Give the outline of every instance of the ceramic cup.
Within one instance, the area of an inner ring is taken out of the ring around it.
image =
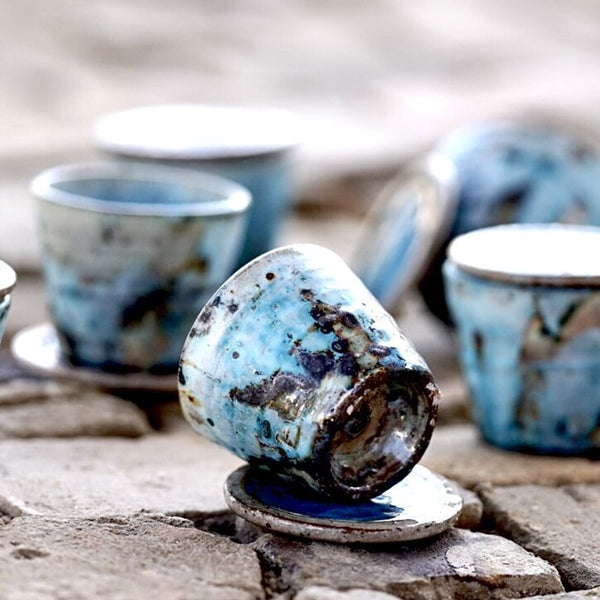
[[[253,199],[246,234],[236,264],[240,266],[273,247],[276,235],[289,209],[292,192],[290,165],[291,150],[298,144],[299,127],[295,116],[285,111],[276,110],[190,105],[164,105],[137,108],[108,115],[97,123],[94,133],[96,146],[116,159],[163,163],[215,173],[239,183],[250,191]]]
[[[198,315],[183,348],[179,373],[179,391],[183,412],[194,429],[243,458],[297,484],[341,501],[355,501],[373,497],[402,479],[418,461],[427,446],[435,423],[439,392],[426,365],[399,330],[395,322],[338,256],[319,245],[302,244],[276,249],[257,258],[227,280]]]
[[[448,302],[458,329],[464,373],[471,392],[475,418],[485,439],[499,447],[550,453],[577,453],[600,449],[600,262],[600,228],[577,226],[541,225],[512,225],[481,229],[458,237],[451,243],[444,269]]]
[[[16,274],[12,268],[7,264],[1,261],[0,262],[0,340],[1,340],[6,326],[6,322],[11,301],[11,292],[16,284]]]
[[[566,127],[558,120],[515,118],[507,120],[478,123],[452,132],[440,141],[434,150],[451,161],[456,172],[458,198],[447,236],[419,285],[424,299],[434,314],[446,322],[450,321],[444,294],[442,268],[448,242],[456,236],[479,228],[512,223],[546,223],[557,222],[600,226],[600,152],[585,134],[571,127]]]
[[[200,308],[229,273],[242,239],[250,197],[247,191],[238,185],[213,176],[165,167],[107,162],[61,166],[44,172],[32,181],[32,193],[36,196],[49,310],[66,356],[73,364],[119,372],[140,370],[161,373],[175,371],[183,341]]]

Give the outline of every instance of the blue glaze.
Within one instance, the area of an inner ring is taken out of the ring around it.
[[[257,500],[270,508],[312,518],[352,521],[357,522],[387,521],[394,520],[401,516],[404,511],[402,507],[394,504],[393,497],[384,493],[372,499],[358,503],[349,504],[336,502],[329,498],[325,500],[302,493],[302,490],[285,484],[275,477],[271,476],[265,476],[257,472],[249,471],[245,478],[244,485],[247,492]]]
[[[596,151],[580,139],[553,128],[515,123],[502,122],[486,124],[452,134],[439,145],[438,150],[454,162],[459,182],[460,196],[458,208],[452,231],[452,236],[487,226],[515,222],[564,222],[600,224],[600,187],[596,184],[600,178],[600,159]]]
[[[454,164],[458,182],[458,204],[446,242],[458,235],[484,227],[510,223],[564,223],[600,225],[600,156],[597,150],[582,139],[555,126],[505,121],[480,124],[451,133],[437,146],[436,151],[448,157]],[[444,258],[443,251],[435,259],[420,283],[420,290],[427,305],[442,320],[449,322],[441,270]]]
[[[600,287],[593,285],[541,285],[493,280],[488,277],[467,272],[449,260],[444,267],[448,303],[458,329],[463,369],[474,405],[474,416],[485,439],[494,444],[506,448],[558,453],[578,453],[600,448]]]
[[[184,339],[199,310],[228,273],[235,258],[245,225],[245,212],[249,205],[248,195],[236,185],[219,179],[162,167],[149,168],[98,163],[94,165],[74,165],[45,172],[34,181],[33,190],[38,199],[38,212],[49,310],[67,357],[75,364],[117,371],[146,370],[158,372],[175,370]]]
[[[353,500],[372,496],[407,473],[426,448],[434,423],[438,393],[427,367],[397,328],[395,321],[376,302],[362,283],[334,253],[316,246],[300,245],[279,249],[259,257],[223,284],[196,319],[182,351],[179,376],[182,410],[194,429],[242,457],[268,466],[285,476],[325,494],[338,493]]]
[[[0,298],[0,341],[1,341],[5,330],[7,318],[9,310],[11,298],[10,294],[7,294]]]

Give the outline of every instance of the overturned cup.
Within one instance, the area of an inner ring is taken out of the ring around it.
[[[439,391],[428,368],[389,315],[338,256],[323,247],[301,244],[276,249],[255,259],[228,279],[200,312],[184,344],[179,367],[179,391],[183,412],[193,428],[241,457],[300,487],[340,501],[359,501],[374,497],[404,478],[421,457],[430,440],[436,419]]]

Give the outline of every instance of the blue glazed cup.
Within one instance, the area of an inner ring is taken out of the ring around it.
[[[117,372],[144,371],[163,373],[175,371],[184,339],[199,310],[229,272],[238,253],[251,196],[241,186],[214,176],[165,167],[107,162],[61,166],[41,173],[32,183],[32,193],[36,197],[48,304],[65,355],[73,364]]]
[[[213,440],[245,459],[314,492],[343,501],[356,501],[374,497],[403,478],[421,457],[428,444],[436,420],[439,392],[428,368],[389,315],[339,257],[327,249],[306,243],[272,250],[251,262],[226,281],[201,311],[188,336],[182,352],[179,373],[179,393],[184,414],[195,431]]]
[[[299,127],[295,116],[285,111],[276,110],[192,105],[164,105],[137,108],[112,114],[99,121],[95,128],[95,139],[97,147],[116,159],[160,163],[215,173],[239,183],[250,191],[253,201],[243,243],[236,261],[238,267],[272,248],[279,229],[290,207],[292,193],[290,159],[291,151],[298,143]]]
[[[16,284],[16,275],[13,269],[7,264],[1,261],[0,262],[0,340],[1,340],[5,330],[11,299],[11,292]]]
[[[495,445],[509,449],[521,449],[545,453],[571,454],[597,451],[600,447],[600,262],[600,227],[541,225],[513,225],[482,229],[458,237],[451,243],[444,269],[448,304],[458,329],[463,370],[472,396],[475,418],[485,439]]]

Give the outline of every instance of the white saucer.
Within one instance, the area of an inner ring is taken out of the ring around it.
[[[462,508],[462,500],[445,479],[420,466],[416,466],[406,478],[376,498],[357,504],[343,504],[302,494],[272,474],[257,468],[246,465],[231,473],[226,482],[224,491],[227,504],[233,512],[250,522],[272,531],[317,540],[341,543],[389,543],[410,541],[435,536],[450,528],[457,520]]]
[[[122,374],[103,371],[85,367],[75,366],[69,363],[62,354],[57,335],[53,326],[48,322],[23,329],[13,337],[11,345],[11,352],[16,361],[24,368],[40,375],[92,384],[96,386],[108,389],[118,389],[139,390],[163,392],[175,392],[177,388],[177,375],[154,375],[142,372]]]

